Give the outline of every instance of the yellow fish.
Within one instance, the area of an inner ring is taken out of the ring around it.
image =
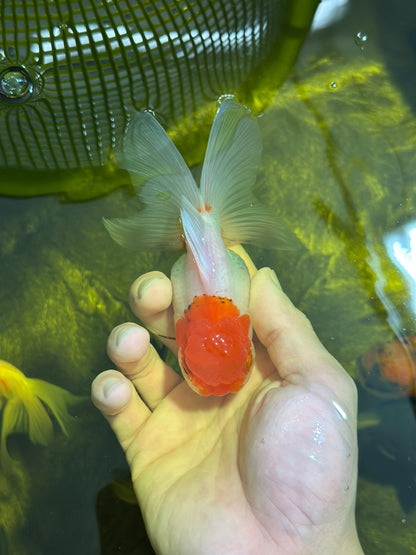
[[[18,369],[7,361],[0,360],[0,409],[2,413],[0,441],[0,465],[4,466],[11,463],[12,459],[7,449],[7,437],[13,433],[27,433],[31,441],[35,444],[47,445],[53,438],[53,424],[47,408],[51,411],[64,433],[68,436],[68,430],[72,419],[68,412],[68,405],[78,403],[81,399],[62,388],[39,379],[28,378]]]

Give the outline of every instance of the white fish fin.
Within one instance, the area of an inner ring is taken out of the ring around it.
[[[224,240],[227,246],[242,243],[251,243],[266,246],[286,247],[290,244],[291,234],[271,211],[256,200],[252,192],[261,158],[262,138],[257,120],[247,108],[232,99],[226,99],[221,103],[214,120],[210,134],[201,177],[201,193],[205,203],[213,208],[219,217]]]
[[[182,246],[176,222],[180,212],[181,199],[183,195],[196,205],[201,204],[201,197],[198,188],[188,167],[166,132],[153,115],[148,112],[137,112],[129,124],[122,142],[122,150],[117,155],[120,166],[129,171],[136,191],[140,190],[139,197],[146,207],[133,217],[124,219],[104,220],[105,225],[113,238],[121,245],[136,249],[180,248]]]
[[[144,183],[158,176],[176,176],[176,180],[170,182],[175,186],[171,190],[164,186],[178,202],[183,194],[192,202],[199,198],[197,188],[191,173],[183,158],[164,129],[151,112],[141,111],[134,115],[128,126],[123,139],[121,150],[116,155],[120,166],[130,172],[133,184],[139,190]]]
[[[268,207],[253,199],[249,205],[244,204],[237,201],[235,207],[235,212],[226,215],[221,219],[221,223],[224,243],[229,246],[245,243],[253,244],[261,247],[274,248],[289,250],[295,249],[299,247],[296,237],[293,233]]]
[[[178,249],[183,247],[177,223],[180,211],[176,201],[172,202],[171,196],[167,187],[176,186],[175,176],[158,176],[146,183],[140,196],[145,204],[144,208],[130,218],[103,219],[104,224],[113,239],[122,246],[136,250],[143,250]]]

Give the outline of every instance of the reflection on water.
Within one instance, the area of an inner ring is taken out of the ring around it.
[[[388,254],[393,263],[397,266],[399,270],[407,281],[409,285],[409,297],[408,301],[409,309],[413,314],[416,314],[416,223],[414,221],[389,232],[384,236],[384,243]]]
[[[260,119],[264,141],[263,163],[257,193],[296,234],[302,246],[295,253],[251,251],[257,264],[274,266],[285,290],[310,319],[323,342],[355,378],[358,374],[357,359],[376,345],[415,335],[415,185],[414,145],[416,130],[414,107],[406,103],[408,82],[391,70],[392,54],[385,56],[381,35],[388,26],[389,43],[400,44],[400,68],[410,67],[414,54],[411,43],[406,50],[399,22],[378,21],[372,3],[352,2],[343,19],[310,35],[293,74]],[[137,274],[156,268],[168,273],[177,255],[125,252],[110,241],[102,225],[101,217],[131,213],[131,196],[125,188],[109,196],[83,204],[61,204],[53,197],[21,200],[0,198],[0,267],[0,357],[23,369],[28,377],[49,381],[78,395],[88,395],[90,383],[96,373],[110,365],[105,353],[105,340],[112,327],[132,317],[127,304],[127,289]],[[149,552],[137,508],[127,502],[122,490],[108,486],[129,477],[124,457],[106,423],[90,405],[75,410],[76,430],[67,438],[60,433],[48,448],[33,445],[24,435],[10,436],[8,446],[17,460],[9,477],[0,472],[0,550],[23,554]],[[360,474],[357,509],[359,530],[366,553],[409,553],[416,543],[416,491],[415,400],[381,396],[377,380],[366,390],[360,386]],[[114,171],[117,180],[128,182],[122,172]]]

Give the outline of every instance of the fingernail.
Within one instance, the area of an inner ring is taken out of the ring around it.
[[[139,284],[137,288],[136,297],[140,300],[150,285],[160,279],[161,278],[155,277],[149,277],[142,280]]]
[[[275,271],[270,268],[267,268],[269,276],[269,277],[274,284],[280,289],[281,289],[281,286],[276,274]]]
[[[114,333],[113,339],[115,346],[119,346],[120,344],[134,328],[133,326],[127,325],[121,325]]]
[[[102,391],[104,400],[108,400],[116,388],[122,385],[123,385],[123,383],[119,378],[115,377],[110,377],[105,381],[102,387]]]

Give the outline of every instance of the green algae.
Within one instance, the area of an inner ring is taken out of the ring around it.
[[[390,485],[381,485],[359,477],[358,485],[357,516],[358,528],[361,542],[365,553],[370,555],[379,553],[405,555],[416,553],[415,547],[416,543],[416,520],[414,515],[410,515],[405,512],[399,502],[395,488]]]
[[[0,194],[9,196],[22,198],[34,196],[56,194],[63,200],[78,202],[106,195],[115,190],[127,184],[128,180],[124,172],[118,172],[114,155],[111,155],[103,167],[91,168],[83,168],[71,170],[40,171],[1,169]]]
[[[267,193],[263,196],[296,235],[304,247],[295,254],[277,253],[271,259],[290,297],[311,317],[321,339],[354,376],[356,357],[372,345],[374,338],[388,339],[393,334],[387,319],[387,305],[403,312],[403,304],[409,297],[408,285],[389,258],[383,243],[384,233],[415,217],[415,199],[411,184],[415,182],[414,149],[416,133],[416,122],[399,91],[393,87],[386,71],[381,64],[358,57],[340,73],[336,65],[322,59],[301,78],[297,75],[282,88],[263,120],[264,149],[262,178],[267,185]],[[411,330],[414,325],[412,314],[404,309],[403,320]],[[339,76],[336,90],[326,87],[336,69]],[[372,106],[392,106],[387,116]],[[378,286],[381,279],[385,284],[382,292]],[[284,271],[278,261],[284,256]]]
[[[24,371],[28,377],[44,379],[67,389],[77,395],[89,396],[91,382],[98,372],[112,366],[106,355],[105,347],[108,334],[115,325],[133,319],[127,301],[129,285],[137,275],[156,266],[161,267],[160,254],[141,255],[124,252],[110,240],[101,222],[102,215],[123,209],[129,196],[119,192],[109,201],[102,199],[95,204],[59,204],[53,197],[21,200],[2,199],[0,203],[1,217],[9,223],[0,235],[1,264],[0,269],[1,290],[0,351],[2,358],[11,362]],[[7,443],[16,462],[13,467],[18,473],[0,484],[0,509],[8,518],[2,518],[2,526],[10,544],[21,553],[36,553],[34,545],[41,544],[40,553],[60,551],[60,545],[86,528],[83,519],[87,521],[90,537],[85,538],[85,545],[93,546],[90,552],[98,552],[98,533],[95,529],[94,507],[97,491],[113,480],[110,469],[119,467],[127,474],[125,459],[108,426],[88,400],[84,405],[71,411],[75,420],[69,438],[58,432],[49,448],[32,446],[24,436],[12,436]],[[49,529],[47,511],[53,506],[56,524],[54,535]],[[21,546],[22,525],[27,540]],[[102,466],[99,461],[105,459],[108,463]],[[83,509],[77,509],[80,498]],[[171,263],[167,259],[166,272]]]

